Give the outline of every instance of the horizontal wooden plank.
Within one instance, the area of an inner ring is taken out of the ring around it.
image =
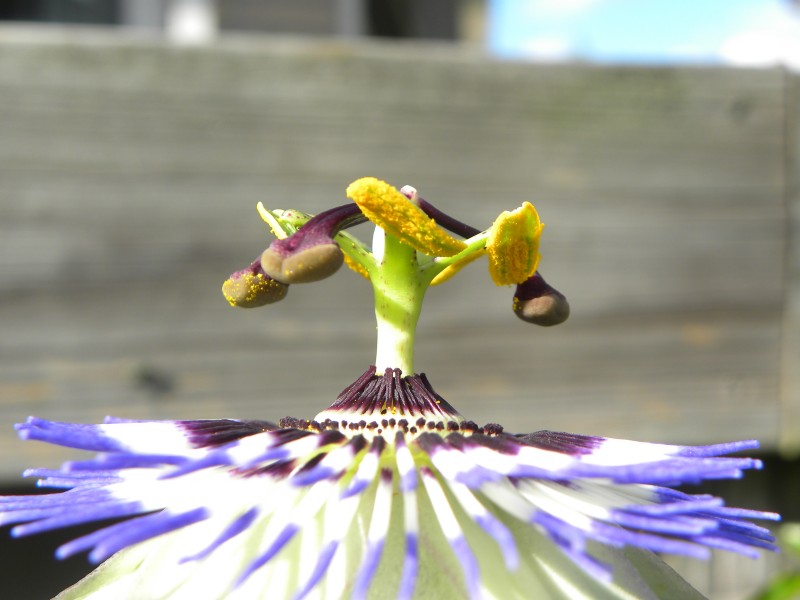
[[[281,39],[231,40],[203,48],[178,48],[140,40],[85,34],[75,37],[0,29],[0,364],[0,404],[6,424],[32,413],[51,418],[90,422],[108,413],[137,418],[313,416],[370,363],[374,350],[370,289],[350,272],[311,287],[294,286],[285,302],[258,312],[232,311],[218,295],[222,279],[261,252],[269,236],[253,210],[256,201],[315,212],[342,201],[348,182],[366,173],[417,186],[428,200],[479,227],[487,227],[500,211],[534,200],[545,222],[542,272],[572,300],[572,321],[554,330],[533,330],[518,322],[509,310],[511,290],[493,288],[482,265],[430,293],[422,322],[418,364],[443,394],[473,420],[501,422],[520,430],[552,428],[622,437],[698,443],[759,436],[769,448],[777,445],[781,407],[781,337],[786,239],[784,192],[785,80],[782,72],[699,68],[630,68],[502,63],[453,48]],[[0,475],[9,476],[32,462],[58,461],[55,451],[18,442],[7,425],[0,434]]]

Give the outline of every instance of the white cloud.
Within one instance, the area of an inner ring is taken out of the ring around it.
[[[748,27],[728,38],[719,49],[719,53],[723,60],[736,66],[763,67],[781,65],[800,70],[800,17],[797,12],[777,7],[770,7],[750,16]]]
[[[708,60],[713,53],[713,49],[711,49],[706,45],[698,43],[687,42],[672,46],[666,49],[667,56],[678,59],[687,60]]]
[[[742,66],[769,66],[781,64],[796,69],[800,69],[800,36],[791,37],[783,35],[778,35],[770,31],[752,31],[730,37],[720,48],[720,52],[723,59],[732,64]]]
[[[569,38],[556,36],[544,36],[534,38],[526,41],[520,49],[522,54],[526,57],[536,60],[547,61],[559,61],[568,59],[573,56],[572,42]]]

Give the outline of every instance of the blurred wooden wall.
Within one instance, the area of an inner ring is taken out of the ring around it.
[[[337,42],[278,38],[229,40],[209,47],[181,48],[112,34],[0,29],[0,411],[0,476],[11,478],[27,465],[56,463],[62,456],[39,444],[18,442],[11,426],[31,414],[60,420],[95,421],[107,414],[134,418],[311,417],[373,361],[374,328],[369,285],[347,270],[315,286],[293,286],[285,302],[250,312],[228,308],[218,289],[225,277],[258,255],[270,240],[254,204],[317,211],[344,201],[345,185],[364,174],[415,185],[427,200],[482,229],[500,212],[532,200],[546,223],[541,272],[571,299],[572,320],[550,331],[525,325],[510,312],[512,289],[494,288],[481,262],[447,285],[430,291],[422,320],[417,363],[441,393],[473,421],[503,423],[512,430],[557,429],[646,440],[700,443],[759,437],[767,449],[798,446],[798,364],[796,218],[798,81],[780,70],[609,67],[501,63],[451,46]]]
[[[11,425],[32,414],[52,419],[94,422],[109,414],[129,418],[311,417],[367,367],[374,357],[374,328],[369,285],[349,271],[313,286],[294,286],[281,304],[254,311],[231,310],[218,292],[223,279],[258,255],[270,239],[255,211],[256,202],[314,212],[344,201],[345,185],[364,174],[415,185],[427,200],[482,229],[501,211],[533,200],[546,223],[541,272],[571,299],[572,318],[551,331],[524,325],[510,312],[512,289],[495,289],[481,263],[429,295],[421,324],[417,363],[443,395],[474,421],[503,423],[511,430],[555,429],[644,440],[699,443],[758,437],[768,451],[800,448],[800,292],[798,128],[800,84],[784,71],[713,68],[645,68],[501,63],[449,46],[337,42],[280,38],[228,40],[207,48],[183,48],[96,32],[0,29],[0,477],[11,482],[26,466],[54,466],[71,453],[17,440]],[[693,581],[719,598],[737,598],[766,580],[778,558],[757,562],[730,559],[682,567]],[[748,497],[764,499],[756,477]]]

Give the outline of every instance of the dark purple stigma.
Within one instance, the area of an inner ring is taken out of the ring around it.
[[[286,238],[274,241],[263,253],[260,260],[262,270],[272,278],[286,284],[314,282],[328,277],[336,272],[343,263],[343,255],[338,245],[333,239],[335,235],[344,229],[366,221],[359,207],[352,202],[323,212],[313,217],[292,235]]]
[[[524,321],[542,326],[550,326],[557,325],[566,321],[570,313],[569,304],[564,295],[548,284],[537,271],[533,276],[516,287],[513,303],[513,309],[515,314]]]

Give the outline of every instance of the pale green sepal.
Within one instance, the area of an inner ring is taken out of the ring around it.
[[[656,598],[662,599],[689,600],[705,600],[706,597],[693,587],[657,555],[649,551],[632,547],[628,547],[623,550],[630,563],[631,567],[647,584],[653,591]]]
[[[96,600],[113,600],[130,597],[130,586],[132,577],[144,560],[145,556],[138,546],[118,553],[104,562],[85,577],[56,596],[54,600],[83,600],[87,599]]]
[[[525,600],[532,598],[547,600],[703,600],[703,596],[653,553],[634,548],[618,549],[590,542],[589,547],[592,557],[611,566],[614,574],[613,581],[606,583],[591,576],[568,557],[539,529],[499,511],[492,511],[511,530],[517,543],[521,561],[520,567],[511,573],[504,567],[497,544],[481,531],[476,534],[474,524],[470,525],[466,517],[459,522],[470,537],[471,545],[479,561],[486,597],[499,600]]]

